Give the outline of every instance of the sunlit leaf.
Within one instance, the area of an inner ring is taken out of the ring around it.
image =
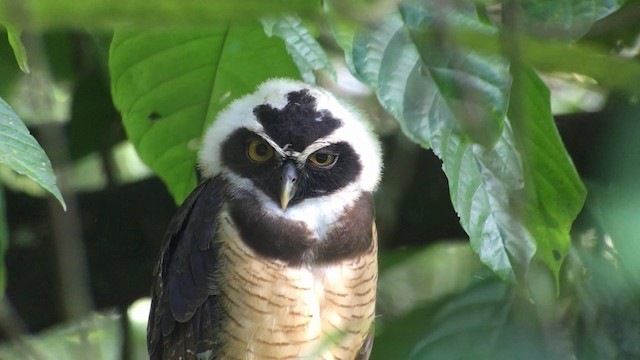
[[[166,183],[176,202],[180,203],[196,184],[196,155],[204,129],[211,123],[217,112],[236,98],[254,90],[258,84],[271,77],[299,77],[296,68],[280,39],[266,37],[262,25],[253,24],[207,28],[171,28],[138,32],[130,31],[118,31],[114,36],[111,47],[109,63],[112,82],[112,95],[117,108],[121,111],[126,132],[144,162],[150,166]]]
[[[9,43],[13,49],[16,60],[21,70],[25,73],[30,73],[30,69],[28,63],[27,57],[27,53],[23,43],[20,37],[22,32],[12,27],[7,28],[7,34]]]
[[[282,38],[286,45],[287,50],[296,64],[304,81],[311,83],[315,83],[315,78],[314,71],[323,70],[327,70],[335,79],[335,70],[327,55],[320,45],[298,17],[289,15],[276,18],[267,18],[262,20],[266,32],[268,36],[276,36]]]
[[[56,185],[56,179],[52,169],[51,164],[46,154],[21,120],[4,100],[0,98],[0,163],[11,168],[18,173],[27,176],[33,180],[46,190],[55,196],[63,207],[67,208],[60,192]]]

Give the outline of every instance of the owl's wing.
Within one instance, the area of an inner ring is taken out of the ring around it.
[[[147,331],[147,347],[151,359],[195,359],[197,354],[212,353],[215,347],[215,332],[218,325],[217,298],[212,278],[217,262],[218,249],[214,240],[217,229],[217,219],[224,197],[224,182],[217,177],[212,179],[204,180],[187,198],[174,216],[165,235],[157,266],[154,273],[154,281],[151,292],[152,300]]]

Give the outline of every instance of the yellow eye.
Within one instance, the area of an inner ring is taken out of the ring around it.
[[[329,167],[333,165],[336,161],[338,156],[334,154],[323,152],[318,151],[310,155],[308,159],[313,165],[320,167]]]
[[[264,140],[259,140],[255,139],[257,140],[252,140],[248,143],[247,154],[249,158],[253,161],[257,163],[262,163],[271,159],[274,155],[274,151],[272,147]]]

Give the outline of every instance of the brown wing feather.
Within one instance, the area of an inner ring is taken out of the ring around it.
[[[148,351],[151,359],[192,359],[198,354],[210,350],[214,353],[216,341],[215,334],[219,322],[217,308],[217,297],[215,293],[215,285],[210,283],[217,264],[218,249],[214,241],[217,225],[216,220],[224,199],[225,185],[221,179],[213,178],[202,182],[183,203],[172,220],[165,235],[164,242],[154,274],[155,278],[151,293],[152,301],[147,332],[147,341]]]

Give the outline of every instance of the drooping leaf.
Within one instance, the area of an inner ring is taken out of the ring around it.
[[[315,78],[314,71],[323,70],[327,70],[335,79],[335,70],[327,55],[318,42],[304,25],[299,17],[290,15],[274,18],[267,18],[262,20],[267,35],[280,37],[284,40],[287,50],[296,64],[304,81],[311,83],[315,83]]]
[[[46,154],[21,120],[13,110],[4,100],[0,98],[0,163],[11,168],[19,174],[27,176],[33,180],[46,190],[55,196],[65,210],[67,208],[59,190],[56,185],[56,179],[52,169],[51,164]]]
[[[545,36],[564,37],[575,40],[583,35],[597,20],[601,19],[619,9],[626,0],[522,0],[517,2],[521,8],[518,16],[522,21],[524,27],[537,34]]]
[[[245,25],[223,26],[211,28],[171,28],[135,32],[131,31],[118,31],[114,36],[111,47],[109,63],[112,82],[112,95],[117,108],[121,111],[126,132],[144,162],[150,166],[166,183],[176,202],[180,203],[196,184],[196,153],[200,146],[201,136],[218,111],[238,97],[254,90],[258,84],[271,77],[299,77],[297,71],[280,38],[267,38],[261,25],[255,23]]]
[[[512,119],[505,117],[509,100],[509,85],[508,66],[494,54],[489,55],[466,48],[456,48],[456,42],[440,44],[447,34],[436,37],[423,37],[424,32],[437,33],[447,30],[433,16],[463,27],[476,26],[479,32],[487,33],[486,25],[474,22],[473,12],[464,8],[434,9],[406,5],[401,7],[402,17],[392,15],[371,31],[363,31],[356,35],[351,52],[356,75],[374,89],[381,103],[398,121],[409,138],[426,147],[430,146],[443,162],[443,169],[448,179],[451,199],[463,227],[469,235],[472,247],[482,261],[503,279],[520,280],[526,275],[529,264],[537,249],[542,259],[556,276],[568,248],[568,231],[584,199],[584,189],[559,138],[551,117],[546,88],[527,83],[525,90],[525,110],[532,108],[527,118]],[[478,127],[468,127],[466,111],[455,108],[460,106],[472,109],[486,125]],[[523,122],[530,124],[532,132],[514,132],[514,120],[519,131]],[[498,132],[493,147],[480,139],[490,139]]]
[[[24,73],[29,74],[30,70],[28,63],[27,57],[27,53],[23,43],[20,37],[22,32],[12,27],[8,27],[7,30],[8,41],[12,48],[17,62],[20,68]]]
[[[509,200],[516,193],[522,190],[522,169],[519,155],[514,147],[511,128],[503,116],[506,108],[498,112],[484,107],[485,119],[497,123],[505,121],[496,143],[491,149],[472,143],[462,130],[446,97],[447,80],[435,81],[411,37],[409,37],[403,19],[419,18],[423,11],[414,7],[404,7],[403,17],[391,16],[372,32],[362,32],[356,35],[352,52],[354,68],[357,76],[374,89],[381,103],[399,122],[406,135],[423,146],[431,146],[436,154],[443,160],[443,168],[448,178],[452,202],[459,216],[462,225],[469,235],[472,247],[481,260],[504,279],[513,279],[523,275],[535,251],[535,243]],[[469,55],[475,57],[474,62],[467,63],[468,68],[464,73],[444,62],[440,68],[441,73],[457,74],[458,79],[481,77],[473,71],[483,71],[493,65],[492,74],[503,74],[493,78],[498,80],[497,84],[486,83],[484,91],[495,96],[502,91],[502,102],[506,107],[508,75],[504,63],[493,63],[477,54]],[[477,91],[483,91],[483,86],[477,86]]]
[[[509,116],[512,120],[518,141],[518,151],[522,154],[525,186],[523,196],[520,200],[523,208],[525,226],[535,239],[537,246],[537,255],[551,270],[557,278],[562,263],[569,250],[571,240],[569,233],[573,222],[583,206],[586,196],[586,190],[572,162],[565,149],[551,114],[550,93],[546,86],[533,70],[513,67],[514,77],[514,85],[518,100],[514,99],[509,110]]]

